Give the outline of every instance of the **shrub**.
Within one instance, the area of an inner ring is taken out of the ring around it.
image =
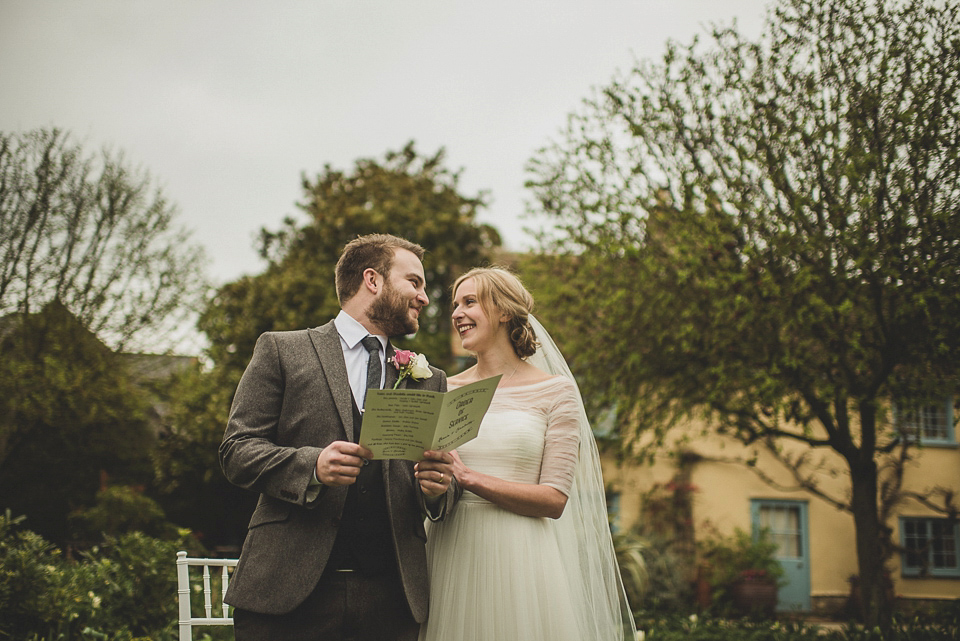
[[[673,614],[689,615],[693,609],[692,568],[692,557],[681,542],[650,534],[646,535],[632,535],[641,541],[640,553],[643,557],[646,577],[646,588],[641,599],[634,601],[628,590],[634,610],[642,611],[646,616]]]
[[[627,598],[631,608],[636,609],[643,601],[649,586],[649,577],[644,552],[647,544],[642,538],[634,533],[618,533],[613,536],[616,557]]]
[[[640,496],[641,517],[630,532],[614,535],[625,586],[631,605],[637,614],[643,616],[678,614],[689,615],[693,609],[693,571],[695,556],[691,515],[693,495],[698,489],[689,482],[689,474],[682,471],[667,483],[657,483]],[[642,572],[630,569],[642,567]]]
[[[959,637],[956,623],[914,620],[902,621],[895,620],[893,628],[888,633],[882,633],[877,629],[869,630],[859,626],[849,626],[843,630],[827,629],[797,621],[780,622],[716,619],[694,615],[687,617],[673,615],[647,619],[638,619],[638,630],[642,631],[643,641],[953,641]]]
[[[161,633],[173,634],[178,616],[176,595],[177,589],[175,564],[176,554],[182,543],[154,539],[137,531],[116,537],[107,537],[105,544],[82,554],[84,560],[74,568],[78,583],[86,588],[93,608],[87,611],[88,619],[84,621],[89,627],[105,633],[127,633],[140,636]]]
[[[19,529],[25,517],[12,518],[9,509],[0,518],[0,611],[3,615],[0,619],[0,638],[22,639],[33,633],[47,633],[61,629],[64,623],[63,619],[70,616],[66,606],[81,596],[73,590],[69,580],[64,575],[64,562],[58,549],[38,535],[28,530]]]
[[[99,639],[106,641],[131,641],[138,636],[156,641],[171,641],[176,638],[177,605],[176,552],[185,548],[193,554],[204,554],[203,549],[183,530],[176,541],[161,541],[137,532],[107,537],[104,544],[82,553],[78,561],[65,559],[55,547],[33,532],[21,528],[22,518],[12,519],[9,514],[0,518],[0,624],[0,639],[50,640]]]
[[[77,510],[70,514],[69,519],[73,537],[83,541],[99,541],[105,535],[116,536],[126,532],[141,532],[153,537],[165,540],[175,540],[179,537],[177,527],[168,522],[162,508],[159,504],[136,489],[128,486],[111,486],[97,493],[95,507]]]
[[[711,587],[711,595],[715,608],[728,613],[734,600],[733,589],[737,583],[744,580],[768,580],[781,586],[784,571],[775,556],[777,545],[769,539],[768,531],[762,530],[755,536],[737,527],[732,536],[722,536],[718,535],[700,542],[702,576],[707,580]]]

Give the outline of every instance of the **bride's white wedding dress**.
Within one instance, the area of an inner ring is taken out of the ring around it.
[[[420,641],[583,641],[597,636],[581,622],[587,599],[578,580],[571,577],[570,566],[577,566],[577,558],[569,558],[569,537],[559,519],[523,517],[497,506],[466,490],[453,512],[444,522],[429,523],[427,549],[430,571],[430,604],[428,620],[421,630]],[[465,465],[473,470],[514,482],[548,485],[570,495],[579,448],[579,397],[574,383],[560,375],[535,384],[498,389],[476,439],[457,449]]]

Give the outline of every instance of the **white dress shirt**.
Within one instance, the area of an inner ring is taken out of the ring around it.
[[[369,333],[359,322],[341,309],[334,321],[338,332],[343,353],[349,382],[357,407],[362,409],[366,385],[369,353],[361,342]],[[321,487],[314,468],[314,473],[306,493],[306,499],[309,504],[318,498]],[[385,368],[385,354],[387,337],[379,335],[374,335],[381,343],[379,354],[381,361],[381,388],[384,384]]]
[[[367,381],[367,368],[369,353],[361,343],[362,339],[371,334],[356,320],[341,309],[334,321],[339,335],[351,389],[358,408],[362,409]],[[381,343],[379,354],[381,362],[381,376],[380,387],[383,387],[386,369],[385,354],[387,338],[381,335],[374,335]]]

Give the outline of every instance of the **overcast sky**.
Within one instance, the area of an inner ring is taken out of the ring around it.
[[[523,232],[525,162],[557,133],[593,87],[603,85],[638,59],[659,59],[669,38],[685,43],[713,23],[730,24],[735,18],[743,33],[759,34],[767,3],[761,0],[339,0],[0,0],[0,129],[7,132],[54,126],[67,129],[92,152],[107,144],[152,173],[211,258],[210,275],[219,284],[262,269],[252,241],[260,227],[277,228],[284,217],[297,214],[301,174],[317,175],[326,163],[349,170],[358,157],[380,157],[414,139],[421,154],[447,148],[447,167],[462,170],[461,191],[469,196],[486,189],[493,203],[479,218],[498,227],[509,249],[526,249],[532,242]]]

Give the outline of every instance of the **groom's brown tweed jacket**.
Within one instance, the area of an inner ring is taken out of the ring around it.
[[[220,451],[221,466],[228,479],[236,485],[260,493],[259,501],[248,526],[248,533],[225,600],[235,607],[262,613],[283,614],[295,609],[312,592],[325,568],[335,541],[348,491],[346,487],[324,487],[316,501],[307,502],[308,490],[321,449],[335,440],[355,440],[354,405],[337,329],[332,321],[316,329],[266,333],[259,338],[251,360],[239,384]],[[414,620],[424,622],[428,607],[428,583],[422,510],[423,502],[410,461],[394,460],[382,462],[386,502],[400,576]],[[433,367],[433,377],[420,381],[404,378],[400,388],[446,391],[445,373]],[[441,516],[451,509],[457,489],[451,486],[440,509]],[[392,388],[397,378],[396,367],[387,366],[385,387]],[[393,356],[393,345],[388,345],[387,358]]]

